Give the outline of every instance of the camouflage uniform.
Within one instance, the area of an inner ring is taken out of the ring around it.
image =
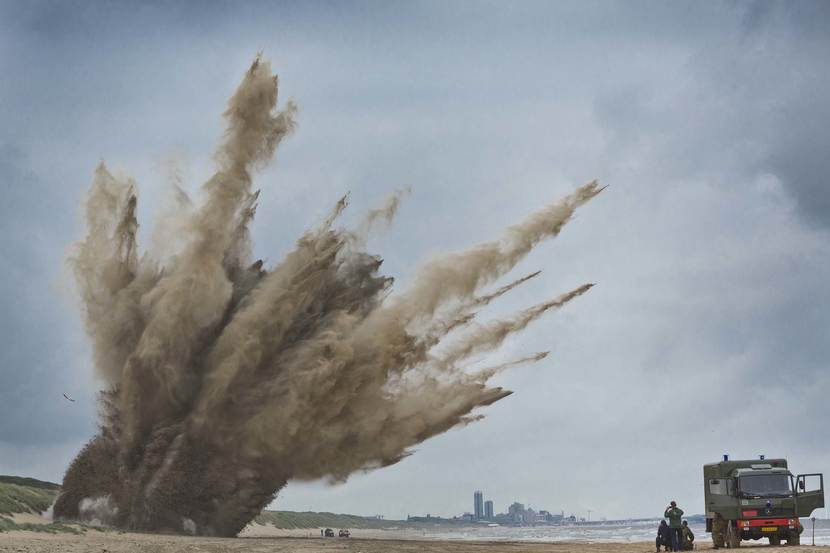
[[[693,533],[689,527],[687,522],[684,520],[681,530],[681,550],[686,551],[691,550],[694,548],[693,544],[695,537]]]
[[[726,522],[723,518],[720,513],[715,513],[712,524],[712,540],[716,549],[724,546],[726,535]]]
[[[671,538],[669,528],[665,520],[662,520],[658,529],[658,534],[656,540],[656,551],[659,552],[662,545],[667,552],[671,550]]]
[[[787,538],[787,545],[800,545],[800,535],[805,530],[799,519],[796,519],[796,526],[795,530],[791,530]]]
[[[681,541],[680,530],[682,525],[681,522],[684,511],[678,508],[673,501],[672,505],[667,508],[664,514],[664,518],[668,519],[669,521],[670,534],[672,538],[672,550],[676,551],[680,550]]]

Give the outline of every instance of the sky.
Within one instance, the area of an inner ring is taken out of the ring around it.
[[[404,517],[410,514],[455,515],[472,510],[473,490],[481,489],[499,513],[515,500],[540,509],[595,518],[658,516],[672,498],[688,513],[703,513],[702,465],[728,453],[734,458],[786,456],[793,472],[830,472],[830,372],[830,243],[830,135],[828,2],[175,2],[6,2],[0,3],[0,339],[0,472],[60,481],[69,462],[96,430],[96,382],[67,258],[83,234],[82,203],[98,161],[138,181],[140,236],[146,242],[174,171],[194,193],[214,168],[213,151],[223,133],[223,106],[257,52],[262,51],[280,77],[280,95],[299,104],[298,128],[254,181],[263,189],[253,231],[256,255],[275,264],[303,230],[318,222],[343,193],[351,192],[353,218],[402,185],[413,188],[392,228],[369,243],[402,290],[419,262],[496,237],[511,223],[595,177],[610,187],[578,213],[556,240],[543,243],[514,270],[514,277],[540,269],[544,273],[488,309],[487,316],[509,313],[587,282],[599,283],[592,291],[508,341],[491,361],[550,349],[544,362],[503,373],[496,382],[516,393],[483,411],[484,420],[428,440],[397,465],[351,477],[345,484],[291,482],[270,507]]]

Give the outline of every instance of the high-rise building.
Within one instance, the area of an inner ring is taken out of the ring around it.
[[[493,502],[492,500],[488,500],[484,502],[484,518],[487,520],[494,520],[494,515]]]
[[[482,520],[484,513],[483,502],[483,493],[478,490],[474,492],[474,516],[476,520]]]
[[[509,519],[513,522],[517,523],[521,523],[523,520],[525,509],[524,505],[517,502],[515,502],[508,507],[508,513]]]

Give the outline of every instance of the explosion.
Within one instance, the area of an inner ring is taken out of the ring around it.
[[[510,391],[488,385],[489,378],[509,366],[542,359],[547,352],[472,372],[463,366],[472,357],[494,350],[511,334],[588,290],[590,283],[501,320],[477,324],[475,311],[539,273],[534,273],[485,295],[479,291],[507,273],[540,241],[557,235],[578,208],[603,190],[593,181],[508,229],[502,239],[441,257],[421,266],[408,289],[392,294],[392,279],[379,273],[382,258],[362,251],[369,231],[395,215],[402,194],[393,195],[383,207],[370,211],[353,231],[333,226],[348,202],[344,197],[320,225],[301,236],[292,251],[272,269],[252,259],[248,228],[255,214],[259,192],[252,189],[252,171],[270,160],[279,144],[294,128],[295,105],[277,111],[277,80],[266,61],[256,59],[227,105],[227,131],[217,153],[217,172],[203,185],[204,201],[197,207],[180,191],[178,204],[156,228],[152,247],[139,257],[136,185],[131,179],[114,177],[103,164],[97,167],[86,204],[87,234],[71,258],[92,345],[96,372],[106,385],[100,396],[100,430],[70,465],[53,512],[57,518],[100,520],[123,529],[234,536],[268,504],[289,479],[345,480],[352,472],[392,465],[408,455],[410,446],[481,417],[473,411],[508,396]]]

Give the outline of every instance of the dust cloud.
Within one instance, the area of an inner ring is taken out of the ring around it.
[[[232,536],[245,527],[291,478],[343,481],[353,472],[391,465],[408,455],[410,446],[481,417],[475,409],[494,403],[512,392],[487,384],[493,374],[512,366],[545,358],[546,351],[475,372],[467,369],[473,358],[494,349],[549,310],[558,308],[590,289],[589,283],[501,320],[476,324],[475,311],[538,274],[534,273],[487,294],[476,294],[510,271],[539,241],[556,236],[579,207],[602,191],[594,181],[509,228],[502,239],[434,259],[419,269],[408,289],[392,294],[392,279],[379,273],[382,259],[363,250],[368,233],[393,219],[405,191],[396,192],[352,231],[334,227],[349,198],[342,198],[323,222],[300,237],[292,251],[272,269],[252,258],[249,226],[255,214],[259,191],[252,189],[252,172],[270,160],[279,144],[294,128],[295,105],[277,109],[278,82],[267,62],[258,58],[247,72],[224,112],[228,128],[216,154],[217,171],[203,186],[204,201],[197,205],[177,187],[177,199],[155,228],[149,251],[139,254],[136,183],[111,174],[103,163],[96,169],[86,205],[87,233],[71,257],[98,376],[106,383],[100,395],[100,430],[70,465],[54,513],[57,518],[103,520],[123,529]]]

